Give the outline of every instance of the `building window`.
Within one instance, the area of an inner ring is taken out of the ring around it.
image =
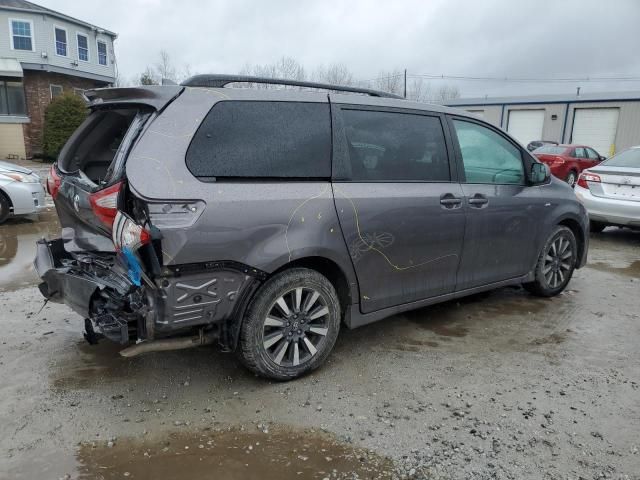
[[[26,116],[26,104],[23,85],[22,82],[5,80],[0,79],[0,115],[17,115]]]
[[[32,22],[28,20],[10,19],[11,41],[12,50],[21,50],[34,51],[33,38],[33,26]]]
[[[79,60],[88,62],[89,60],[88,37],[82,34],[77,34],[78,54],[78,58]]]
[[[54,27],[55,37],[55,51],[57,55],[62,56],[67,56],[67,30],[59,27]]]
[[[99,40],[97,41],[98,63],[101,65],[107,65],[107,44],[104,42]]]
[[[50,84],[50,87],[51,99],[53,99],[63,94],[63,87],[59,85]]]

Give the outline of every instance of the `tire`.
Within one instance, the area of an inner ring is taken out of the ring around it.
[[[564,181],[572,187],[574,187],[576,183],[577,178],[577,174],[578,173],[573,170],[571,170],[567,175]]]
[[[539,256],[535,269],[535,281],[522,285],[531,293],[538,296],[549,297],[557,295],[565,289],[573,274],[577,260],[577,244],[575,236],[567,226],[557,226],[546,241]]]
[[[0,224],[2,224],[6,221],[10,214],[10,204],[9,200],[3,192],[0,192]]]
[[[238,353],[245,366],[261,376],[280,381],[290,380],[301,376],[317,368],[326,360],[334,345],[340,329],[341,315],[340,303],[334,287],[324,276],[313,270],[302,268],[294,268],[277,274],[265,282],[255,295],[248,309],[241,328]]]
[[[590,221],[590,232],[595,233],[601,233],[607,226],[606,224],[599,222]]]

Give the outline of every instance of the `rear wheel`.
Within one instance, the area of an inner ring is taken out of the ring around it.
[[[574,233],[566,226],[557,226],[550,235],[539,256],[535,269],[535,281],[523,285],[527,290],[536,295],[548,297],[557,295],[565,289],[572,276],[576,264],[577,254],[577,244]]]
[[[599,233],[603,231],[607,226],[606,224],[599,222],[591,221],[590,224],[590,231],[594,233]]]
[[[334,346],[339,331],[341,314],[339,300],[333,285],[322,275],[314,270],[299,268],[295,268],[279,273],[267,281],[256,294],[249,308],[241,329],[239,353],[242,361],[248,368],[262,376],[278,380],[289,380],[300,376],[320,366],[325,360]]]
[[[0,192],[0,224],[4,223],[9,216],[10,214],[10,203],[8,199],[3,192]]]
[[[574,187],[577,179],[577,174],[576,172],[572,170],[567,175],[565,179],[566,183],[570,185],[572,187]]]

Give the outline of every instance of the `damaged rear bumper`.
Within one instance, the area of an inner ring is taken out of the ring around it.
[[[138,286],[131,280],[124,262],[117,254],[71,253],[64,249],[64,239],[46,240],[37,241],[37,251],[34,263],[36,271],[43,281],[38,287],[44,297],[51,301],[66,304],[82,317],[90,319],[103,336],[123,344],[131,340],[148,341],[163,337],[181,336],[199,331],[218,332],[222,345],[233,344],[236,334],[233,322],[227,321],[238,317],[248,297],[265,274],[233,262],[215,262],[164,269],[163,274]]]
[[[92,318],[105,336],[124,343],[128,340],[128,321],[107,311],[97,312],[92,303],[99,300],[102,305],[109,303],[109,298],[113,298],[114,313],[124,306],[124,301],[129,302],[134,285],[128,278],[126,269],[120,265],[115,255],[71,254],[64,249],[64,239],[46,240],[41,238],[36,245],[36,257],[33,263],[37,273],[43,281],[38,287],[43,296],[50,301],[65,304],[84,318]]]

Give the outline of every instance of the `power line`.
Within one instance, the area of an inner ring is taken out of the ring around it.
[[[564,83],[587,82],[606,82],[610,81],[633,82],[640,82],[640,76],[595,76],[573,77],[505,77],[476,76],[460,75],[430,74],[406,74],[406,78],[424,78],[432,80],[448,80],[471,81],[497,82],[506,83]],[[369,82],[381,80],[389,80],[404,76],[404,73],[389,75],[366,80],[362,80],[362,82]]]

